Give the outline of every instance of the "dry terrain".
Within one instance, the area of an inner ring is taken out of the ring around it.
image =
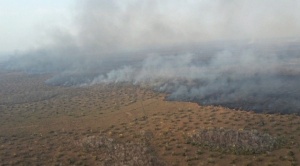
[[[153,91],[145,87],[141,87],[125,84],[97,85],[85,87],[70,87],[48,86],[43,82],[51,75],[29,75],[15,72],[7,73],[1,72],[0,80],[0,165],[149,165],[256,165],[300,165],[300,117],[296,115],[262,114],[213,106],[200,106],[194,103],[184,102],[165,101],[165,95]]]

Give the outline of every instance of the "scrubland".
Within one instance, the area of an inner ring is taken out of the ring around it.
[[[107,85],[101,84],[84,87],[71,87],[49,86],[43,83],[50,75],[29,75],[22,73],[13,72],[9,73],[0,73],[0,165],[175,165],[279,165],[298,165],[300,161],[300,117],[296,115],[262,114],[240,110],[235,110],[217,106],[202,106],[195,103],[170,101],[165,100],[166,94],[157,93],[146,87],[140,87],[127,84],[111,84]]]

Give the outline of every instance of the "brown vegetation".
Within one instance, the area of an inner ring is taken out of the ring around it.
[[[194,103],[184,102],[170,102],[164,100],[165,95],[154,92],[149,89],[125,84],[103,85],[97,85],[86,87],[62,87],[48,86],[43,83],[49,77],[45,75],[28,75],[20,73],[0,73],[0,165],[96,165],[124,163],[130,165],[142,162],[150,165],[159,161],[168,165],[298,165],[300,156],[300,117],[295,115],[263,114],[212,106],[200,106]],[[208,139],[212,142],[205,142],[212,147],[204,146],[203,141]],[[255,153],[244,153],[241,149],[246,149]],[[55,93],[55,96],[49,97],[47,92]],[[234,145],[239,148],[227,150]],[[280,141],[283,136],[285,145]],[[213,138],[219,138],[220,142]],[[190,138],[190,144],[186,143]],[[117,147],[118,151],[112,149]],[[234,139],[238,135],[238,140]]]
[[[282,139],[274,137],[266,133],[259,132],[256,130],[241,130],[243,129],[238,130],[219,128],[210,128],[208,129],[201,129],[189,135],[187,139],[188,143],[189,143],[203,147],[213,150],[230,153],[239,154],[256,154],[271,151],[282,146],[284,142]]]
[[[99,161],[104,165],[110,166],[111,165],[124,165],[141,166],[139,165],[148,166],[157,166],[164,165],[164,163],[160,161],[155,155],[149,144],[145,143],[120,143],[113,139],[103,135],[104,136],[90,136],[82,139],[76,143],[87,151],[93,153],[98,152]]]

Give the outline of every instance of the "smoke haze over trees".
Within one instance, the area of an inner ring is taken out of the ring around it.
[[[233,108],[240,108],[248,110],[289,113],[300,111],[300,87],[300,67],[299,63],[300,43],[300,0],[277,0],[254,1],[238,0],[229,1],[215,0],[162,1],[154,0],[110,0],[78,0],[77,4],[73,31],[57,30],[49,35],[46,43],[35,49],[17,53],[2,61],[0,66],[8,70],[19,70],[31,73],[56,73],[53,77],[45,82],[50,85],[81,86],[104,83],[128,82],[139,85],[147,85],[159,91],[169,93],[168,99],[173,100],[193,101],[203,104],[223,105]]]

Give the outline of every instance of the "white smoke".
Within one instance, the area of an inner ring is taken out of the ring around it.
[[[299,70],[300,0],[251,0],[234,0],[230,1],[216,0],[189,0],[185,1],[173,0],[160,1],[156,0],[78,0],[74,22],[74,29],[70,32],[61,30],[50,34],[46,40],[50,42],[36,49],[18,53],[8,61],[0,63],[0,67],[10,70],[21,70],[33,73],[43,73],[48,72],[55,73],[55,76],[45,82],[50,85],[91,85],[99,83],[109,83],[128,82],[138,85],[148,85],[159,91],[169,93],[169,99],[196,101],[203,104],[220,104],[237,107],[236,103],[247,103],[247,109],[268,110],[272,111],[275,107],[282,111],[299,112],[300,105],[296,103],[300,93],[298,89],[300,68]],[[282,107],[283,103],[289,103],[289,107]]]

